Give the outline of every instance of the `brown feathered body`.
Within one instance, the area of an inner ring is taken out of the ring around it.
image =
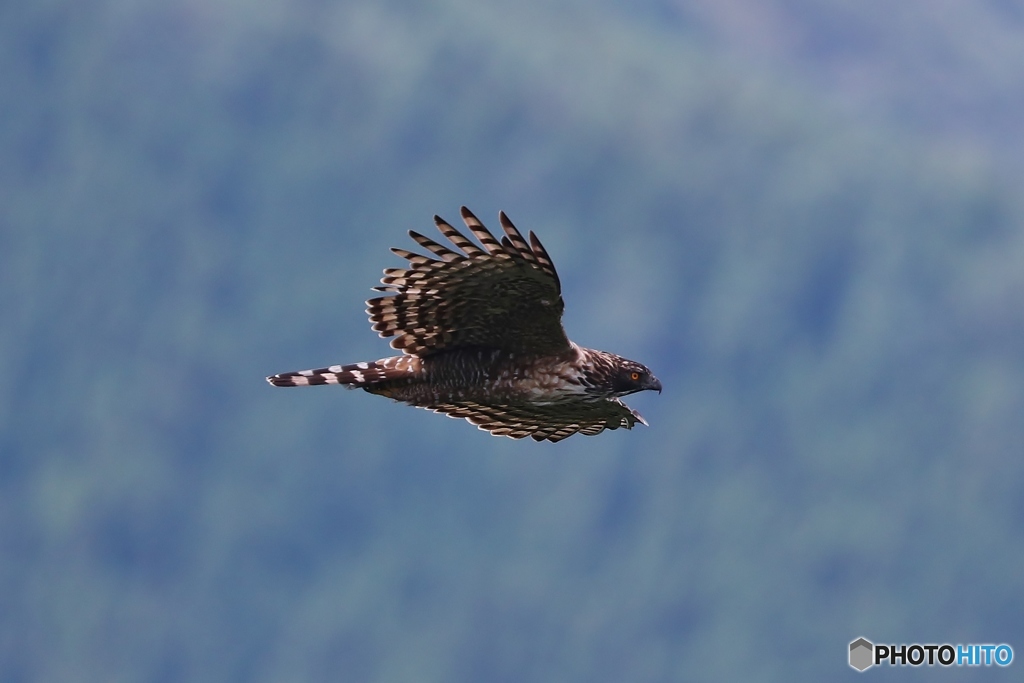
[[[405,354],[374,361],[273,375],[267,379],[276,386],[340,384],[466,420],[496,435],[557,441],[576,433],[594,435],[606,429],[629,428],[644,418],[621,402],[618,397],[646,389],[662,390],[660,383],[645,366],[610,353],[583,348],[569,341],[561,325],[563,305],[558,277],[546,251],[531,231],[528,244],[502,212],[500,219],[505,234],[500,242],[463,206],[462,217],[482,249],[437,216],[434,221],[456,251],[410,230],[411,237],[438,258],[392,249],[412,264],[409,269],[386,269],[380,290],[390,294],[367,301],[372,327]]]

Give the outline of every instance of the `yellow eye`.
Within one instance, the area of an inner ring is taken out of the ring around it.
[[[640,377],[640,373],[633,371],[630,375],[630,376],[633,381],[637,381]]]

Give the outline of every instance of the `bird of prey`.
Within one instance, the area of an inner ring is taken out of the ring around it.
[[[641,415],[624,404],[619,398],[642,390],[662,390],[661,382],[644,365],[607,352],[584,348],[568,340],[560,319],[564,308],[559,279],[549,255],[532,231],[528,243],[504,213],[498,213],[504,236],[497,240],[467,208],[461,207],[462,218],[478,245],[436,215],[433,220],[448,244],[442,244],[411,230],[409,236],[432,255],[426,256],[395,247],[391,251],[410,262],[407,269],[387,268],[377,290],[388,294],[365,302],[372,328],[404,354],[375,361],[278,374],[266,378],[275,387],[339,384],[465,420],[494,435],[556,442],[574,434],[595,435],[606,429],[631,428],[638,422],[647,425]]]

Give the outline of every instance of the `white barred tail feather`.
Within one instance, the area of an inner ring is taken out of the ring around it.
[[[359,363],[277,374],[266,378],[270,384],[281,387],[310,386],[333,384],[341,385],[347,388],[370,388],[376,384],[409,376],[417,371],[419,366],[418,359],[410,356],[381,359],[377,361]]]

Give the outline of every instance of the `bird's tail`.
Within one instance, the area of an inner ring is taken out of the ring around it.
[[[324,368],[278,374],[266,377],[271,385],[282,387],[338,384],[351,388],[370,388],[390,380],[409,378],[419,370],[419,358],[414,356],[399,356],[368,362],[363,362],[346,365],[336,365]]]

